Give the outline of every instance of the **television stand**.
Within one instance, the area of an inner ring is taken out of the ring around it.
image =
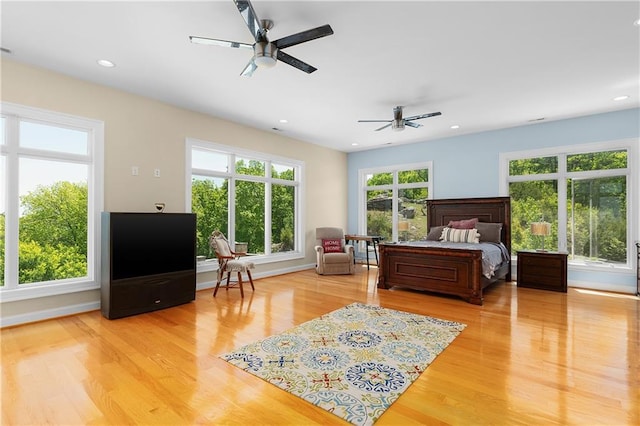
[[[101,307],[102,315],[109,319],[114,319],[167,308],[190,302],[195,299],[195,274],[191,271],[186,271],[139,277],[114,281],[107,285],[102,286]]]

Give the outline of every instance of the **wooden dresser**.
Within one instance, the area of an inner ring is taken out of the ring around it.
[[[517,251],[517,283],[518,287],[523,287],[563,292],[567,292],[567,253],[544,251]]]

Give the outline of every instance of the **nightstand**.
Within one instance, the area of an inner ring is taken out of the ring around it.
[[[549,290],[561,292],[567,292],[567,253],[563,253],[546,251],[517,251],[517,286],[522,287]]]

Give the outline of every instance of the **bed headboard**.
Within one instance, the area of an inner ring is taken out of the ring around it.
[[[447,225],[451,221],[474,218],[478,218],[479,222],[499,222],[503,224],[502,231],[502,241],[507,248],[511,253],[511,224],[510,197],[490,197],[486,198],[441,199],[437,200],[427,200],[427,212],[428,230],[433,226]]]

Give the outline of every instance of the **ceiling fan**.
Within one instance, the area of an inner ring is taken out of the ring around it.
[[[277,60],[284,62],[307,73],[312,73],[318,69],[282,51],[282,49],[333,34],[333,31],[329,24],[298,33],[270,42],[267,37],[267,33],[273,26],[273,20],[259,20],[249,0],[233,0],[236,6],[254,38],[256,42],[252,44],[193,36],[188,37],[192,43],[238,48],[252,49],[254,53],[253,57],[241,73],[242,76],[250,77],[258,67],[273,67]]]
[[[397,106],[393,108],[394,120],[358,120],[358,122],[383,122],[390,123],[374,130],[378,131],[386,128],[391,126],[392,130],[397,131],[401,131],[405,129],[405,125],[411,127],[417,128],[422,126],[421,124],[415,123],[412,121],[426,118],[441,115],[441,112],[437,112],[418,115],[411,116],[403,119],[403,106]]]

